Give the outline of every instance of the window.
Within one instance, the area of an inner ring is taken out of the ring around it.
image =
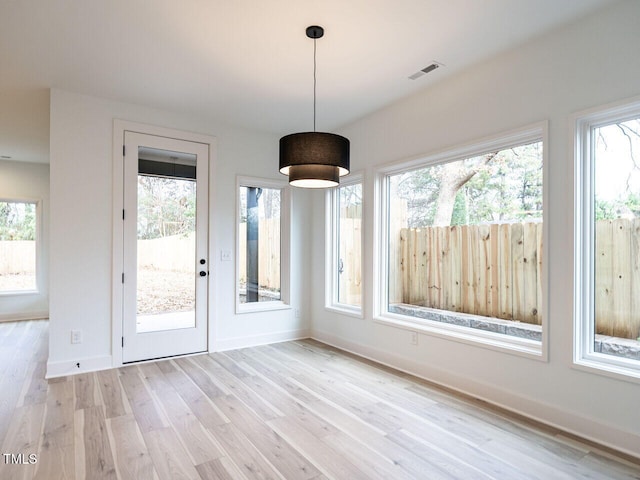
[[[578,364],[640,378],[640,126],[640,102],[606,110],[577,118],[576,170],[578,175],[577,189],[576,244],[576,337],[575,360]]]
[[[418,330],[486,344],[540,357],[542,353],[544,315],[543,302],[543,127],[537,127],[492,141],[381,170],[379,187],[382,194],[381,242],[380,261],[384,271],[380,273],[379,320]]]
[[[288,236],[288,191],[281,182],[239,177],[238,182],[238,259],[237,273],[238,281],[237,303],[239,311],[250,311],[276,308],[280,308],[287,303],[288,265],[285,254],[288,250],[289,241]]]
[[[1,200],[0,205],[0,293],[11,293],[37,290],[36,272],[37,202],[10,200]]]
[[[362,198],[363,190],[361,177],[352,175],[341,186],[327,191],[327,243],[330,247],[328,251],[326,279],[327,277],[327,307],[360,314],[362,305]]]

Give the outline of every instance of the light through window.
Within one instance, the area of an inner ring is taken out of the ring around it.
[[[36,202],[0,201],[0,292],[36,291],[37,287],[36,276]]]
[[[593,198],[591,222],[595,239],[593,256],[594,278],[593,306],[594,324],[592,339],[593,351],[621,358],[640,360],[640,260],[640,118],[635,118],[592,128],[593,162]]]
[[[239,195],[240,206],[239,213],[239,229],[238,233],[239,245],[239,303],[273,302],[281,300],[281,189],[255,186],[240,186]]]
[[[466,327],[529,341],[540,342],[542,338],[543,309],[542,286],[543,223],[543,146],[541,141],[532,141],[508,148],[499,148],[459,159],[386,175],[387,209],[387,279],[386,304],[387,312],[456,328]]]
[[[327,306],[350,310],[357,314],[361,312],[362,300],[362,212],[363,202],[362,195],[363,191],[361,177],[351,176],[350,182],[327,192],[327,201],[328,214],[327,218],[328,244],[332,247],[328,250],[327,277]]]

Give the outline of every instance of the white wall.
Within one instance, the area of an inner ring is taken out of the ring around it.
[[[36,274],[38,289],[38,293],[10,294],[0,294],[0,321],[4,321],[39,318],[46,318],[48,314],[49,278],[48,272],[49,264],[49,235],[48,231],[49,217],[49,165],[41,164],[1,160],[0,165],[0,198],[40,201],[40,216],[38,225]]]
[[[112,364],[111,326],[112,204],[112,168],[113,118],[210,135],[217,138],[217,163],[212,167],[210,193],[212,197],[211,234],[215,247],[210,256],[214,282],[211,350],[243,346],[307,335],[309,328],[307,265],[302,260],[307,257],[310,237],[306,212],[310,207],[309,200],[298,192],[293,192],[292,271],[291,305],[302,310],[300,318],[296,319],[293,310],[235,315],[235,262],[220,262],[220,249],[235,251],[236,174],[272,178],[284,178],[278,174],[278,137],[228,127],[200,118],[56,90],[51,91],[50,167],[51,173],[51,243],[50,350],[48,376],[76,372],[75,362],[82,360],[83,369],[109,368]],[[72,329],[83,330],[83,343],[71,345],[69,336]]]
[[[640,95],[640,62],[637,48],[640,44],[640,2],[629,1],[616,4],[606,10],[470,69],[348,126],[339,132],[351,139],[353,170],[366,173],[365,236],[365,319],[361,320],[324,310],[324,279],[320,273],[313,275],[312,325],[314,337],[393,365],[631,453],[640,456],[640,384],[572,369],[572,284],[573,221],[572,130],[570,115],[581,110]],[[372,321],[373,209],[373,167],[438,151],[544,120],[549,120],[549,175],[545,180],[549,189],[548,213],[549,257],[544,260],[549,273],[548,303],[550,341],[549,362],[543,362],[427,335],[419,335],[419,346],[410,345],[409,332]],[[314,194],[314,250],[324,250],[324,199],[322,194]],[[313,259],[313,272],[323,272],[324,258],[319,256]]]

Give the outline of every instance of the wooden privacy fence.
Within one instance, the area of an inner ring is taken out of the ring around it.
[[[137,240],[137,257],[138,267],[167,271],[188,272],[195,272],[196,265],[195,248],[195,234],[189,234],[188,236],[180,235],[174,235],[155,239]]]
[[[31,273],[35,272],[36,248],[36,242],[27,240],[23,241],[10,240],[8,241],[0,241],[0,275],[12,274]]]
[[[361,305],[362,296],[361,287],[362,258],[361,253],[361,242],[362,238],[361,223],[361,205],[358,210],[352,209],[343,209],[340,216],[339,245],[339,257],[341,262],[342,270],[338,276],[339,295],[338,299],[340,303],[351,305]]]
[[[183,272],[195,272],[196,264],[194,233],[187,236],[175,235],[156,239],[144,240],[138,240],[137,260],[139,268],[149,268],[157,270]],[[280,286],[280,224],[279,219],[271,219],[261,220],[259,224],[259,287],[278,290]],[[246,252],[246,223],[241,223],[239,227],[239,252]],[[240,267],[240,283],[246,283],[246,255],[240,255],[239,259]]]
[[[640,338],[640,219],[617,219],[596,221],[595,264],[595,303],[596,333],[625,338]]]
[[[391,239],[389,303],[403,303],[536,324],[541,324],[542,317],[542,223],[516,223],[466,226],[432,227],[416,229],[401,228]],[[595,313],[596,333],[623,338],[638,338],[640,334],[640,218],[596,221],[595,266]],[[571,296],[571,285],[562,286]]]
[[[279,290],[281,281],[280,274],[280,257],[281,253],[280,230],[280,218],[271,218],[269,219],[261,219],[259,223],[258,258],[259,258],[258,269],[258,281],[260,288],[272,290]],[[242,222],[239,226],[239,282],[246,285],[246,223]]]
[[[390,265],[391,277],[397,275],[401,280],[401,289],[396,289],[394,301],[457,312],[461,312],[537,324],[542,321],[542,223],[516,223],[466,226],[434,227],[415,229],[402,228],[399,233],[399,265]]]

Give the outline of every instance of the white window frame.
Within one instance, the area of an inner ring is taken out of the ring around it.
[[[548,257],[548,178],[548,122],[545,121],[458,147],[380,167],[375,172],[375,205],[377,210],[374,220],[375,255],[377,260],[374,264],[374,318],[375,322],[446,339],[542,361],[548,361],[548,311],[548,268],[545,261]],[[392,175],[417,169],[474,157],[492,151],[515,147],[540,140],[543,145],[543,256],[545,263],[543,271],[542,288],[543,299],[542,332],[540,342],[476,329],[388,312],[388,278],[389,274],[388,255],[388,178]]]
[[[326,191],[326,219],[325,278],[325,309],[358,318],[363,318],[364,289],[361,282],[361,306],[355,306],[338,302],[339,286],[338,270],[339,264],[339,206],[338,197],[340,188],[360,184],[362,187],[363,199],[361,225],[361,232],[364,232],[365,213],[364,196],[365,190],[364,177],[362,173],[352,174],[341,181],[340,185]],[[363,259],[364,245],[364,234],[361,234],[361,266],[364,267]]]
[[[595,326],[594,290],[595,268],[595,230],[593,214],[593,200],[595,192],[593,183],[594,173],[593,150],[594,146],[592,132],[596,128],[640,117],[640,97],[624,103],[583,112],[573,116],[574,130],[574,209],[575,213],[574,226],[574,333],[573,366],[579,369],[640,383],[640,361],[594,352]]]
[[[236,253],[235,257],[236,263],[235,294],[236,310],[237,314],[269,311],[276,310],[290,309],[290,239],[291,197],[289,184],[284,181],[245,176],[237,176],[236,187],[236,214],[235,218],[236,226]],[[280,218],[281,239],[280,272],[280,293],[281,299],[277,301],[240,303],[240,226],[241,211],[240,192],[240,187],[253,187],[275,189],[279,189],[281,193]]]
[[[42,200],[40,199],[17,197],[0,197],[0,202],[9,203],[29,203],[35,205],[35,213],[36,217],[35,222],[35,226],[36,230],[35,235],[35,278],[36,282],[35,289],[21,290],[10,290],[0,291],[0,297],[30,295],[40,294],[42,285],[41,272],[41,256],[42,234],[41,222],[42,210]]]

